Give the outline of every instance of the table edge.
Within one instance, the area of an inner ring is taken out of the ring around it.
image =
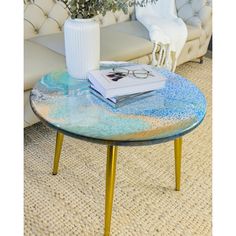
[[[31,94],[30,92],[30,105],[33,111],[38,118],[47,126],[51,128],[52,128],[58,132],[63,133],[63,134],[71,137],[74,138],[90,142],[104,145],[117,146],[144,146],[153,145],[161,143],[168,142],[174,140],[179,137],[181,137],[189,133],[200,125],[204,119],[206,115],[206,112],[200,121],[191,127],[190,127],[182,132],[172,136],[160,138],[159,139],[141,140],[128,141],[122,140],[110,140],[94,138],[77,134],[67,131],[50,123],[41,117],[34,108],[33,104],[32,106]]]

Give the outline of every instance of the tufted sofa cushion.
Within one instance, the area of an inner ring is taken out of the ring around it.
[[[176,2],[176,6],[178,14],[178,16],[182,18],[186,24],[199,27],[203,27],[204,29],[204,25],[206,25],[211,17],[212,13],[212,0],[177,0]]]
[[[25,38],[31,38],[40,35],[55,33],[62,31],[65,20],[69,17],[69,14],[62,2],[54,0],[34,0],[34,3],[25,3],[24,8],[24,26]],[[177,12],[178,16],[183,19],[186,24],[202,28],[206,31],[212,30],[207,28],[211,20],[212,10],[212,0],[176,0],[176,4]],[[105,16],[99,15],[94,18],[99,22],[101,27],[130,20],[134,20],[134,7],[130,7],[128,15],[125,15],[122,11],[112,12],[108,12]]]
[[[24,15],[24,38],[26,39],[31,38],[36,36],[60,32],[63,30],[63,26],[65,21],[69,16],[69,14],[64,5],[60,2],[55,1],[51,0],[35,0],[33,4],[31,3],[25,4]]]
[[[176,4],[178,16],[182,18],[187,25],[189,25],[197,27],[201,30],[201,34],[199,40],[200,41],[196,44],[198,52],[196,56],[199,57],[205,54],[211,37],[212,31],[212,0],[176,0]],[[188,55],[188,58],[190,58],[190,55]],[[185,62],[185,60],[182,61]],[[187,57],[186,60],[187,62]]]
[[[123,11],[109,12],[107,12],[105,16],[99,15],[94,17],[96,21],[100,24],[100,27],[103,27],[116,24],[117,23],[125,22],[126,21],[133,20],[135,18],[134,13],[134,7],[129,7],[128,12],[128,14],[124,14]]]
[[[66,9],[64,4],[62,2],[54,0],[34,0],[34,3],[25,3],[24,8],[24,38],[27,39],[35,37],[41,35],[56,33],[63,31],[63,27],[65,20],[69,17],[69,13]],[[107,12],[106,16],[99,15],[95,17],[96,20],[100,25],[102,27],[130,20],[134,17],[134,7],[129,7],[128,14],[125,14],[121,11],[111,12]]]

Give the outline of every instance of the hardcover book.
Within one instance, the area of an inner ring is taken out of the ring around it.
[[[90,71],[88,74],[88,78],[91,83],[93,88],[100,93],[103,97],[107,98],[111,98],[120,97],[126,95],[141,93],[155,90],[163,88],[165,85],[166,78],[159,73],[153,67],[146,65],[133,65],[135,66],[120,67],[112,69],[106,70],[100,70]]]
[[[129,95],[119,96],[121,97],[106,98],[101,94],[91,85],[90,88],[90,92],[97,97],[108,104],[114,108],[118,108],[122,106],[130,104],[134,102],[136,102],[142,99],[144,99],[150,97],[154,95],[155,91],[151,91],[140,93],[133,94]]]

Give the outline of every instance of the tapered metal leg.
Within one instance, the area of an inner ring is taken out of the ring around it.
[[[53,170],[52,174],[55,175],[57,174],[58,170],[59,163],[61,151],[63,142],[64,134],[63,134],[59,132],[57,132],[56,139],[55,155],[54,158]]]
[[[181,171],[181,164],[182,148],[182,137],[181,137],[179,138],[178,138],[174,140],[175,162],[175,171],[176,187],[176,191],[180,191],[180,187]]]
[[[108,145],[107,148],[107,157],[106,176],[106,183],[105,202],[105,219],[104,236],[109,236],[110,234],[111,219],[112,213],[113,198],[114,192],[115,177],[116,171],[117,148],[117,146],[112,146]]]

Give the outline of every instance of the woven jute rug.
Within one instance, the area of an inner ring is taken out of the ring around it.
[[[182,183],[180,192],[174,191],[175,184],[174,171],[174,157],[173,142],[150,146],[130,147],[120,147],[118,151],[117,172],[111,231],[111,236],[150,236],[154,235],[167,236],[177,235],[190,236],[194,235],[205,236],[211,235],[211,216],[212,212],[211,203],[212,194],[211,189],[211,89],[211,59],[205,57],[204,64],[190,62],[178,67],[176,72],[190,79],[200,88],[207,98],[207,114],[202,124],[190,134],[183,137]],[[40,236],[70,236],[74,235],[89,236],[103,235],[103,229],[106,152],[106,146],[100,145],[65,137],[63,146],[58,176],[51,175],[56,132],[40,123],[35,125],[25,129],[24,178],[25,182],[24,202],[25,224],[25,236],[31,235]]]

